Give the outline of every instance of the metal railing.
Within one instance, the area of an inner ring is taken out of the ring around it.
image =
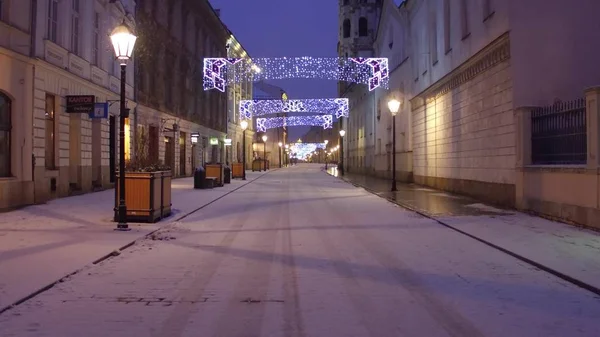
[[[532,110],[531,115],[531,142],[532,164],[537,165],[579,165],[586,164],[587,158],[586,113],[586,103],[585,99],[578,99],[572,101],[559,103],[546,107],[542,107]]]

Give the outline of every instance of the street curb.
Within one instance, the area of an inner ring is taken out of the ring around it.
[[[336,177],[337,178],[356,187],[361,188],[370,193],[387,201],[434,221],[443,226],[464,235],[513,257],[532,266],[555,276],[578,287],[593,293],[598,296],[600,296],[600,288],[565,274],[543,264],[537,262],[517,253],[511,251],[486,240],[464,231],[453,226],[410,205],[388,197],[383,197],[375,191],[343,177]],[[327,172],[326,173],[334,178],[335,176]]]
[[[112,257],[120,255],[121,252],[134,245],[138,242],[146,239],[159,231],[171,228],[178,222],[217,201],[252,183],[270,172],[278,170],[277,168],[265,172],[254,179],[250,180],[246,183],[199,207],[160,227],[138,238],[103,256],[89,264],[70,273],[26,296],[0,309],[0,315],[33,298],[49,290],[58,284],[64,282],[69,278],[79,273],[87,268],[98,264]]]

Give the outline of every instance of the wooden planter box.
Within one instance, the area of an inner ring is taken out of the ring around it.
[[[172,175],[171,171],[163,171],[159,172],[126,172],[125,175],[125,194],[125,201],[127,208],[127,222],[146,222],[153,223],[170,215],[172,203],[171,194],[171,183]],[[115,186],[115,197],[114,220],[117,223],[119,219],[118,209],[119,197],[119,175],[117,172],[117,178]]]
[[[205,165],[206,177],[211,177],[216,178],[215,185],[216,186],[224,186],[224,168],[222,164],[207,164]]]
[[[244,163],[233,163],[232,166],[232,178],[243,178],[244,169],[243,164]]]

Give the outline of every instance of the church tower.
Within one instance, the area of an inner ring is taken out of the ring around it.
[[[383,0],[339,0],[339,23],[338,48],[338,56],[342,58],[355,57],[374,57],[373,46],[377,32],[377,28],[383,4]],[[338,88],[341,95],[349,83],[345,82],[340,82]]]

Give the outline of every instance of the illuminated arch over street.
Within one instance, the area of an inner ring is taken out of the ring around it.
[[[389,76],[388,58],[336,58],[298,57],[282,57],[280,58],[253,58],[248,62],[241,62],[244,58],[204,58],[204,90],[216,89],[224,93],[227,83],[250,82],[265,80],[271,80],[297,78],[304,78],[325,79],[363,84],[367,84],[370,91],[380,87],[388,88]]]
[[[260,132],[264,132],[269,129],[290,126],[321,126],[325,129],[332,128],[333,122],[333,115],[315,115],[313,116],[297,116],[283,117],[261,118],[256,118],[256,130]]]
[[[349,111],[349,100],[346,98],[329,98],[327,99],[305,99],[283,100],[241,100],[239,104],[240,119],[250,119],[254,116],[258,116],[281,113],[300,112],[319,112],[335,114],[335,118],[348,117]]]
[[[314,152],[318,149],[326,149],[326,143],[294,143],[290,145],[290,153],[294,154],[296,158],[299,158],[304,160],[308,157]]]

